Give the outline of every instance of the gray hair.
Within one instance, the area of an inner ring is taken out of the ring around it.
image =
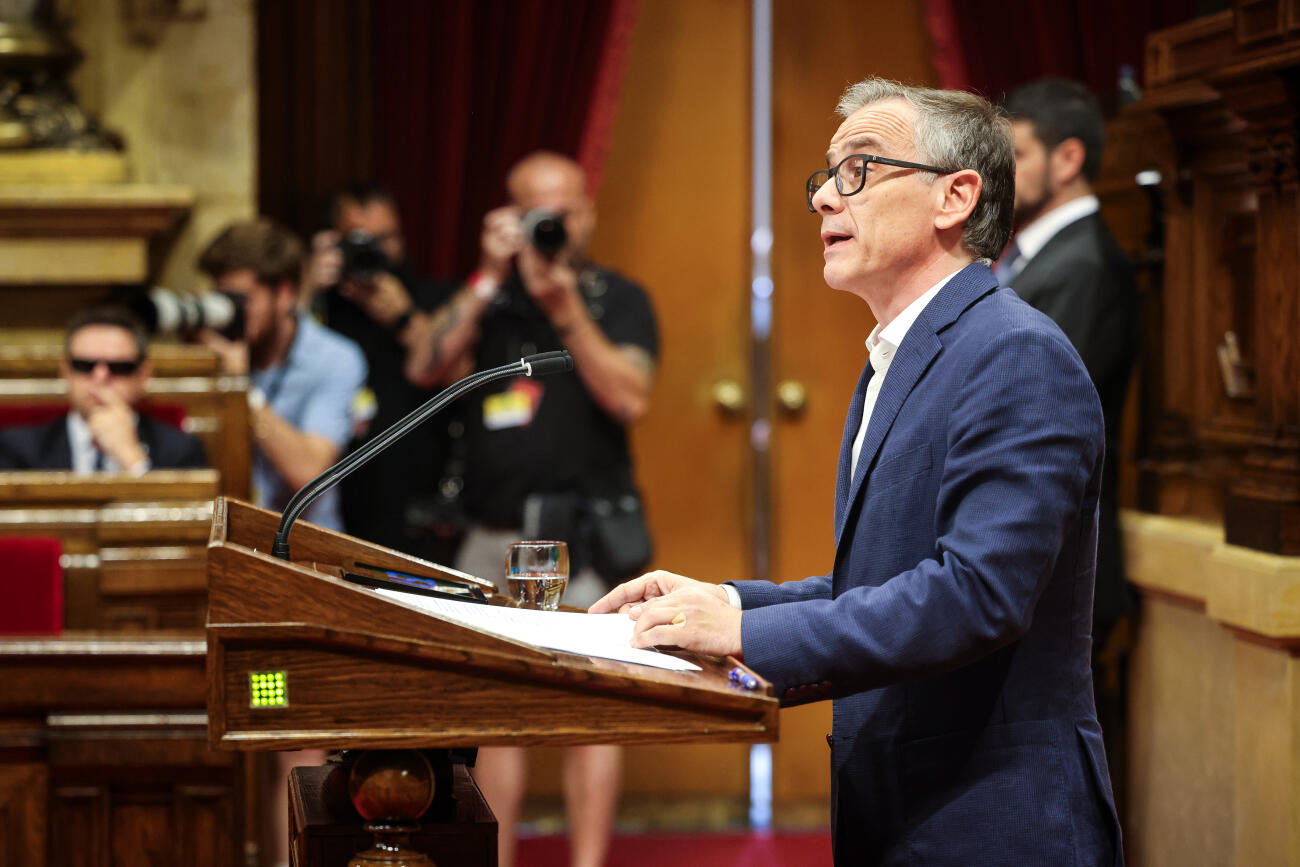
[[[963,230],[962,244],[981,260],[992,261],[1000,255],[1010,235],[1014,201],[1015,162],[1010,123],[997,108],[981,97],[967,92],[916,87],[881,78],[872,77],[847,87],[835,109],[840,116],[847,118],[866,106],[892,99],[904,99],[918,111],[912,139],[919,161],[950,169],[974,169],[982,178],[982,189],[979,199]]]

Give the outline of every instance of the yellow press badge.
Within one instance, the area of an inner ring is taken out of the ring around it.
[[[484,425],[487,430],[500,430],[515,427],[525,427],[531,423],[535,415],[542,396],[543,388],[541,384],[531,379],[516,379],[506,391],[487,396],[483,403],[483,413]]]

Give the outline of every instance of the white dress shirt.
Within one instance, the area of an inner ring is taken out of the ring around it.
[[[1014,240],[1015,257],[1007,263],[1009,279],[1013,279],[1056,234],[1070,224],[1099,211],[1099,199],[1094,195],[1086,195],[1070,201],[1044,214],[1018,231]]]
[[[865,343],[869,353],[869,359],[874,372],[867,385],[861,423],[852,445],[850,478],[855,477],[859,457],[873,409],[891,363],[911,326],[930,302],[957,272],[945,277],[910,304],[885,326],[876,324]]]

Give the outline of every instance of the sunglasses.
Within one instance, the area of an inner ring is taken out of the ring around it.
[[[105,365],[112,376],[123,377],[135,374],[143,363],[143,359],[139,359],[123,361],[114,361],[98,359],[74,358],[69,358],[68,362],[71,369],[75,372],[81,374],[92,374],[96,367],[101,364]]]

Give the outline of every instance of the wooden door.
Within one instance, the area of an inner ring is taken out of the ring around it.
[[[645,284],[657,308],[661,338],[661,356],[651,413],[635,430],[635,451],[656,544],[655,566],[714,581],[747,576],[751,567],[753,496],[747,417],[756,398],[749,389],[750,177],[750,4],[739,0],[648,0],[640,5],[617,122],[597,201],[600,217],[592,254]],[[806,408],[798,415],[774,411],[772,574],[801,578],[831,568],[834,474],[845,409],[866,355],[863,341],[874,323],[863,301],[830,290],[823,281],[818,219],[806,212],[802,190],[806,176],[823,164],[827,141],[839,122],[832,112],[843,87],[872,73],[924,84],[930,77],[920,0],[905,0],[885,13],[862,11],[846,23],[844,4],[818,0],[776,0],[774,16],[774,323],[771,346],[773,382],[796,381],[806,390]],[[634,747],[625,761],[624,809],[639,802],[714,801],[716,821],[743,821],[748,795],[748,746]],[[829,702],[782,712],[782,739],[774,753],[774,821],[779,825],[826,824],[829,819],[829,772],[825,736],[831,726]],[[535,757],[531,794],[559,795],[558,755]],[[714,404],[714,386],[724,379],[740,384],[745,411],[731,416]]]
[[[735,0],[649,0],[640,5],[611,146],[597,200],[599,221],[592,245],[593,258],[618,269],[645,286],[656,308],[660,337],[660,358],[650,413],[634,430],[634,451],[655,545],[654,566],[719,581],[744,575],[748,567],[748,435],[744,414],[728,415],[716,408],[711,391],[718,380],[732,379],[747,391],[749,251],[749,4]],[[673,801],[716,802],[723,821],[743,821],[748,789],[748,745],[632,747],[625,756],[624,806],[635,811],[640,800],[660,818]],[[533,762],[529,793],[553,796],[559,793],[558,755],[540,750]]]
[[[772,379],[775,386],[797,382],[806,396],[803,410],[792,415],[774,402],[772,576],[795,578],[827,573],[832,566],[834,488],[841,434],[851,393],[867,357],[864,342],[875,322],[862,299],[830,289],[823,280],[820,220],[805,209],[804,182],[810,173],[825,166],[826,145],[840,121],[833,111],[843,87],[873,74],[914,84],[930,83],[929,49],[919,0],[895,4],[889,9],[853,9],[832,0],[775,0],[773,62],[774,142]],[[832,723],[829,701],[782,711],[781,739],[773,754],[774,823],[807,824],[821,814],[829,822],[829,753],[825,737]]]

